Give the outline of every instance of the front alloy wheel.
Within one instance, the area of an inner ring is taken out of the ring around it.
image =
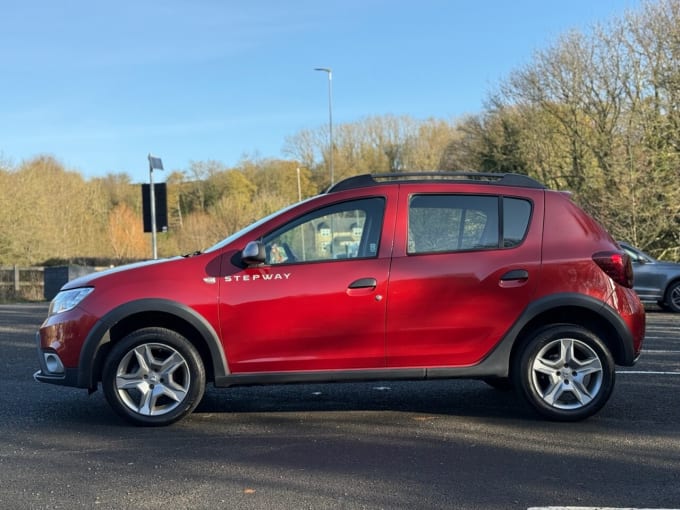
[[[563,421],[573,421],[583,419],[597,412],[608,401],[614,386],[614,363],[610,352],[601,340],[591,332],[581,327],[570,325],[559,325],[549,327],[538,332],[526,345],[518,360],[515,372],[516,384],[526,399],[539,413],[548,418]]]
[[[188,414],[198,405],[203,394],[205,383],[205,372],[200,357],[193,346],[182,336],[172,331],[161,328],[147,328],[132,333],[126,337],[111,350],[104,367],[102,381],[106,398],[115,411],[126,419],[141,425],[167,425],[176,421]]]

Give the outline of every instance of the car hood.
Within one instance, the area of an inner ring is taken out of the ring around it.
[[[114,274],[148,267],[166,264],[183,259],[183,257],[173,257],[173,258],[154,260],[150,260],[123,265],[96,272],[81,276],[71,280],[62,287],[62,290],[88,286],[93,284],[98,280],[105,278]]]
[[[653,263],[651,265],[658,269],[663,269],[680,271],[680,263],[671,262],[665,261],[657,261]]]

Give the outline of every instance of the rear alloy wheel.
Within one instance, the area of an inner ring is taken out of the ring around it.
[[[202,398],[205,387],[205,370],[198,352],[184,337],[173,331],[161,328],[147,328],[131,333],[113,347],[106,360],[103,371],[102,381],[104,392],[108,402],[117,413],[126,419],[138,425],[157,426],[168,425],[182,418],[194,410]]]
[[[548,327],[539,331],[527,343],[517,359],[514,371],[515,384],[529,404],[540,414],[550,419],[560,421],[576,421],[589,417],[601,409],[609,398],[613,390],[615,378],[615,366],[611,353],[601,340],[589,330],[578,326],[563,324]]]
[[[677,313],[680,312],[680,282],[673,282],[668,288],[666,292],[665,299],[665,303],[670,311]]]

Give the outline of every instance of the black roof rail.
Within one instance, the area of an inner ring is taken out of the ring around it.
[[[327,193],[359,188],[374,186],[389,182],[393,183],[408,182],[455,181],[471,183],[490,184],[541,189],[546,189],[545,185],[534,179],[525,175],[510,173],[458,172],[406,172],[404,173],[362,174],[347,178],[329,187],[326,192]]]

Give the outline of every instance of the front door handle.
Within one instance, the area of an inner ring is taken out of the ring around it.
[[[354,289],[373,288],[377,287],[377,280],[374,278],[367,277],[365,278],[361,278],[351,283],[348,287],[350,289]]]

